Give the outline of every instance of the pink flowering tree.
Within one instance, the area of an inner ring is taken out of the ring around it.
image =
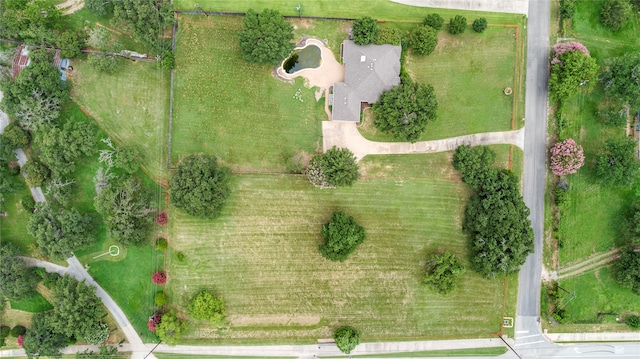
[[[578,42],[569,42],[567,43],[560,43],[553,46],[553,57],[551,61],[552,64],[556,64],[561,63],[560,56],[568,52],[579,52],[583,53],[589,57],[591,56],[587,48],[582,44]]]
[[[150,331],[154,333],[156,332],[156,327],[161,321],[161,316],[159,313],[155,313],[150,317],[149,318],[147,324]]]
[[[24,336],[25,335],[21,334],[17,337],[17,345],[22,348],[24,347]]]
[[[166,274],[163,272],[162,272],[158,271],[160,272],[155,272],[152,277],[152,281],[156,284],[160,285],[164,285],[166,283],[167,279]]]
[[[158,225],[165,226],[168,222],[168,216],[166,212],[161,212],[156,216],[155,220]]]
[[[576,173],[579,168],[583,166],[584,162],[584,155],[583,148],[572,139],[567,139],[553,145],[550,150],[550,167],[553,173],[554,174],[559,176]]]

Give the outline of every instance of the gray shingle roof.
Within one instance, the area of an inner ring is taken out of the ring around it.
[[[334,83],[333,95],[332,120],[337,121],[343,121],[358,122],[360,118],[360,106],[362,102],[373,103],[378,100],[382,92],[390,89],[400,83],[400,61],[401,47],[392,45],[371,45],[359,46],[349,39],[343,42],[343,52],[342,56],[345,67],[345,81]]]

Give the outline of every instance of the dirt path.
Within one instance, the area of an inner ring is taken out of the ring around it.
[[[85,4],[84,0],[69,0],[57,5],[56,6],[57,9],[61,9],[63,15],[66,15],[74,13],[79,10],[83,8]]]
[[[524,128],[519,130],[511,131],[483,133],[462,136],[438,140],[418,142],[414,143],[404,142],[376,142],[365,139],[358,130],[355,123],[345,122],[323,121],[322,125],[323,135],[323,149],[326,151],[334,146],[350,149],[359,161],[367,155],[380,154],[403,154],[434,153],[454,150],[461,145],[480,145],[511,144],[523,148],[524,146]]]
[[[558,274],[558,279],[562,279],[578,275],[586,272],[593,269],[598,268],[607,264],[619,258],[620,256],[620,249],[615,249],[608,252],[602,253],[597,254],[575,262],[568,266],[559,269]]]

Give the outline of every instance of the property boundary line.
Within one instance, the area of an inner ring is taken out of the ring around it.
[[[169,116],[169,124],[167,140],[168,141],[167,152],[167,170],[171,170],[171,155],[172,133],[173,105],[174,93],[174,84],[175,68],[172,68],[170,72],[170,93]],[[178,19],[174,16],[174,20],[172,35],[172,53],[175,59],[176,40],[176,36],[178,27]]]

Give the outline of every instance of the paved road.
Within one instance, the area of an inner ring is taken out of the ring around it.
[[[482,133],[461,136],[445,139],[412,143],[406,142],[376,142],[365,139],[357,129],[356,123],[346,122],[322,121],[323,147],[325,151],[335,146],[339,148],[349,148],[359,160],[367,155],[384,154],[403,154],[434,153],[454,150],[461,145],[480,145],[511,144],[523,148],[525,135],[523,129],[511,131]]]
[[[522,14],[526,15],[530,8],[528,4],[529,0],[391,0],[391,1],[412,6],[453,9],[468,10],[511,13]],[[530,0],[534,2],[538,0]]]
[[[546,161],[547,99],[550,10],[550,0],[530,0],[529,5],[528,36],[527,53],[525,129],[524,163],[524,184],[523,193],[524,201],[531,211],[531,217],[535,241],[535,252],[528,257],[519,274],[519,282],[516,325],[516,343],[532,343],[543,339],[533,336],[541,334],[539,322],[540,312],[540,299],[542,259],[542,246],[543,234]]]

